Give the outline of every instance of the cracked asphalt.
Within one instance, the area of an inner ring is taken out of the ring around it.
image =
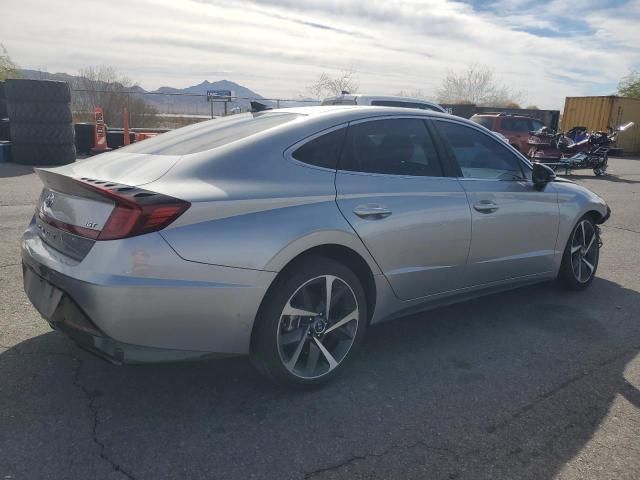
[[[640,479],[640,159],[610,159],[609,176],[596,179],[590,171],[578,171],[570,177],[605,197],[614,213],[603,229],[604,243],[597,277],[587,292],[567,294],[549,283],[484,298],[387,323],[369,330],[363,346],[340,378],[323,389],[301,393],[285,392],[260,379],[244,358],[167,365],[116,367],[85,353],[59,333],[52,332],[30,304],[22,291],[19,239],[33,212],[41,184],[28,167],[0,163],[0,479],[336,479],[340,478],[467,479]]]

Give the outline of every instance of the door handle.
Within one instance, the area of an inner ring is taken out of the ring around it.
[[[354,208],[353,213],[359,217],[367,219],[382,219],[388,217],[393,213],[388,208],[382,205],[376,204],[366,204],[364,205],[360,205]]]
[[[481,213],[492,213],[498,210],[499,207],[493,202],[486,200],[484,200],[474,204],[473,207],[475,210]]]

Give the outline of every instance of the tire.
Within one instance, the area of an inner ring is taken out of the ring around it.
[[[591,283],[596,274],[599,258],[599,251],[600,245],[599,230],[590,216],[583,216],[576,224],[573,228],[564,251],[558,279],[565,288],[572,290],[585,290]],[[589,250],[585,252],[585,247],[589,247]],[[580,245],[580,250],[575,249]],[[589,274],[587,278],[585,272]],[[586,237],[586,245],[584,240]]]
[[[0,141],[9,141],[10,139],[10,129],[8,120],[4,119],[0,119]]]
[[[8,117],[11,122],[20,123],[45,123],[49,124],[60,123],[64,123],[68,124],[72,123],[72,114],[70,104],[66,103],[54,103],[48,102],[44,103],[28,102],[12,102],[7,108]]]
[[[24,145],[73,145],[75,141],[74,134],[74,130],[71,124],[49,124],[27,123],[18,123],[10,122],[10,132],[12,140],[15,144]]]
[[[74,162],[76,158],[75,145],[20,145],[12,144],[12,159],[14,163],[43,166],[65,165]]]
[[[361,283],[355,274],[345,266],[329,258],[314,256],[295,263],[282,272],[269,290],[257,315],[251,339],[251,360],[258,371],[277,384],[298,388],[311,387],[327,382],[338,373],[362,340],[367,323],[366,296]],[[324,312],[316,312],[325,308],[327,278],[332,278],[332,296],[328,322]],[[297,312],[303,311],[323,314],[314,317],[286,314],[286,310]]]
[[[95,142],[94,135],[94,124],[88,123],[74,123],[75,137],[75,142],[77,154],[90,154]]]
[[[69,84],[61,81],[20,79],[9,79],[5,81],[5,91],[6,99],[8,104],[25,101],[32,102],[51,102],[70,103],[71,99]]]
[[[6,102],[4,82],[0,82],[0,120],[6,118],[7,118],[7,106]]]

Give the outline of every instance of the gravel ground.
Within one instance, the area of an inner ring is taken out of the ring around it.
[[[18,238],[32,215],[41,184],[29,168],[0,163],[0,479],[272,479],[393,478],[416,479],[640,479],[640,159],[610,159],[610,175],[598,179],[589,171],[579,171],[570,177],[606,198],[614,213],[603,229],[604,243],[597,277],[587,292],[565,294],[549,283],[444,308],[371,328],[362,348],[341,377],[323,389],[299,394],[281,390],[258,378],[245,358],[168,365],[115,367],[85,353],[60,334],[51,331],[25,297],[22,286]]]

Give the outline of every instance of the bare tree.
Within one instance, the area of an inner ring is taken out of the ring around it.
[[[408,97],[427,100],[431,100],[432,99],[429,95],[425,94],[423,90],[419,89],[414,89],[410,90],[400,90],[393,95],[403,97]]]
[[[617,94],[623,97],[636,98],[640,98],[640,72],[636,71],[631,71],[630,73],[621,79],[618,86],[618,90]]]
[[[1,42],[0,44],[0,81],[4,80],[8,78],[21,78],[19,68],[11,59],[9,55],[7,50]]]
[[[518,108],[517,101],[522,94],[515,92],[498,81],[493,70],[487,67],[472,63],[464,72],[458,73],[449,70],[437,94],[439,103],[462,103],[492,106],[508,106],[512,108]]]
[[[353,69],[348,69],[340,72],[335,76],[331,76],[324,71],[308,89],[309,93],[315,98],[320,99],[330,96],[335,96],[339,95],[343,92],[356,93],[359,87]]]
[[[149,105],[137,94],[131,92],[139,86],[128,77],[118,72],[114,67],[103,65],[86,67],[80,70],[78,79],[71,85],[74,90],[72,109],[86,119],[96,106],[102,107],[107,125],[114,126],[122,126],[124,108],[128,108],[132,122],[132,126],[153,126],[157,109]]]

